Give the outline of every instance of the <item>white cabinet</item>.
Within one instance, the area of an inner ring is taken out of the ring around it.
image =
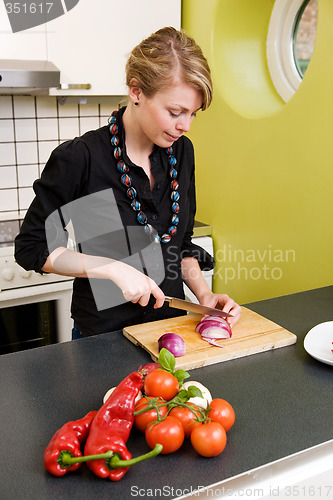
[[[2,1],[0,4],[0,59],[47,60],[46,24],[20,32],[12,33],[12,30],[6,10],[5,5]]]
[[[48,59],[61,70],[61,85],[68,85],[74,88],[67,90],[50,89],[50,95],[101,95],[124,95],[128,93],[125,83],[125,65],[128,56],[133,47],[146,37],[158,29],[165,26],[173,26],[179,30],[181,19],[181,0],[141,0],[137,2],[133,0],[80,0],[76,6],[64,15],[46,24],[47,34]],[[82,85],[90,84],[90,89],[79,89],[75,87]]]
[[[192,240],[193,243],[199,246],[205,250],[213,257],[214,255],[213,240],[211,236],[203,236],[199,237],[194,237]],[[211,291],[212,289],[212,284],[214,271],[213,270],[209,271],[203,271],[203,275],[208,286]],[[191,302],[199,303],[196,297],[190,289],[184,284],[184,291],[186,300],[193,301]]]
[[[76,5],[59,17],[37,27],[14,33],[12,31],[4,3],[0,1],[0,59],[49,60],[59,68],[61,73],[61,84],[73,87],[67,90],[50,89],[50,95],[97,96],[122,95],[128,94],[125,82],[125,66],[128,55],[135,45],[161,27],[173,26],[179,30],[181,22],[181,0],[112,0],[80,0]],[[77,89],[81,84],[90,85],[89,89]],[[71,3],[62,1],[63,7]]]

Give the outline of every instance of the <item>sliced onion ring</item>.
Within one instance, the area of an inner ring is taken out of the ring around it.
[[[219,345],[214,341],[217,339],[224,339],[232,337],[232,333],[230,325],[222,318],[214,316],[206,317],[197,324],[195,331],[201,335],[202,339],[217,347],[224,347]]]
[[[163,335],[158,339],[158,348],[159,352],[162,348],[165,348],[171,352],[175,357],[183,356],[186,352],[186,348],[185,341],[178,335],[174,333],[170,332]]]

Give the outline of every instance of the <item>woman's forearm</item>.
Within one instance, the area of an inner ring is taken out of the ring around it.
[[[53,273],[68,276],[87,278],[112,279],[110,275],[110,268],[107,273],[107,269],[115,262],[113,259],[83,254],[73,251],[63,247],[59,247],[52,252],[48,257],[42,269],[42,271],[49,273]]]
[[[82,254],[62,247],[56,249],[49,255],[45,264],[41,270],[45,272],[82,278],[108,279],[114,282],[120,289],[127,300],[137,303],[143,306],[147,305],[152,294],[156,299],[155,307],[161,307],[164,302],[164,294],[154,281],[142,272],[124,262],[104,257]]]

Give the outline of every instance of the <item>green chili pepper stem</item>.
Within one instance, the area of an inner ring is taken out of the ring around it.
[[[158,455],[162,451],[163,447],[161,444],[156,444],[154,449],[149,452],[145,454],[129,460],[120,460],[119,455],[110,450],[104,453],[100,454],[75,457],[68,451],[62,451],[58,458],[58,462],[62,468],[67,468],[74,464],[79,463],[95,460],[106,460],[106,465],[110,470],[122,467],[128,467],[135,464]]]
[[[61,466],[64,467],[68,467],[74,464],[79,463],[90,461],[92,460],[109,459],[114,455],[113,451],[110,450],[102,454],[74,457],[70,452],[64,451],[59,455],[58,462],[61,461]]]
[[[156,456],[162,451],[163,447],[161,444],[157,443],[154,448],[149,452],[143,455],[133,458],[129,460],[121,460],[117,454],[115,454],[108,460],[107,461],[107,466],[111,468],[111,469],[123,467],[127,467],[131,466],[148,459],[152,458]]]

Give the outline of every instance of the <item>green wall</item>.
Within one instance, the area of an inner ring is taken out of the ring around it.
[[[214,292],[229,293],[239,304],[333,284],[333,267],[333,195],[333,4],[332,0],[319,0],[318,29],[314,53],[304,78],[296,94],[285,104],[279,96],[270,81],[266,57],[266,36],[274,0],[183,0],[183,27],[201,46],[211,66],[214,85],[214,99],[210,108],[196,117],[189,134],[196,150],[198,220],[212,225],[215,252],[217,263],[214,281]]]

